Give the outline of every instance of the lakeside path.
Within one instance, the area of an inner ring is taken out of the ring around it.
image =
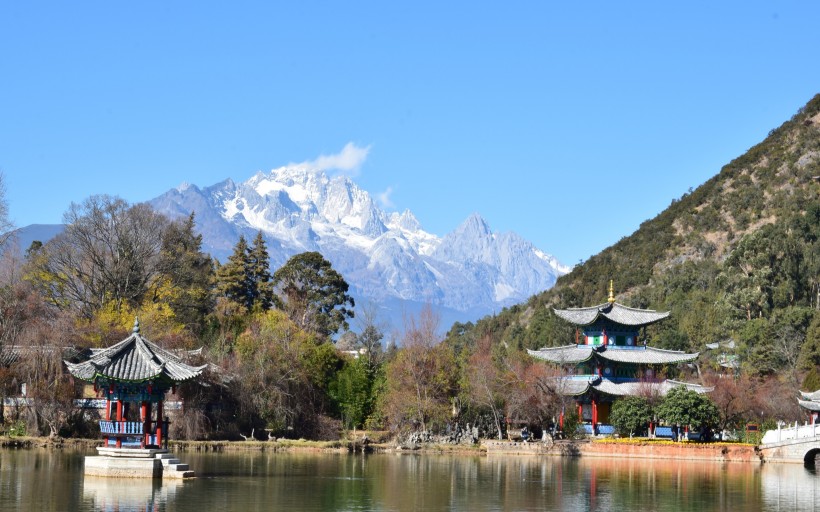
[[[183,452],[196,451],[218,452],[229,451],[272,451],[295,452],[358,453],[427,453],[477,456],[520,455],[570,457],[637,458],[673,460],[702,460],[707,461],[761,463],[763,459],[757,446],[738,443],[697,443],[634,439],[630,440],[598,440],[560,441],[550,444],[537,442],[527,443],[506,441],[484,440],[478,445],[461,445],[431,444],[400,448],[393,442],[365,443],[357,440],[319,441],[295,440],[260,441],[170,441],[170,450]],[[0,448],[20,448],[93,449],[101,444],[99,439],[52,438],[44,437],[0,437]]]

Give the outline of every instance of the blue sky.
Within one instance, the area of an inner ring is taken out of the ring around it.
[[[820,1],[625,2],[338,2],[305,0],[300,2],[55,2],[3,2],[0,6],[0,158],[11,219],[17,226],[59,222],[69,203],[103,192],[134,202],[148,200],[185,181],[206,187],[229,177],[243,182],[256,172],[357,148],[369,150],[352,172],[361,187],[388,200],[391,210],[412,209],[425,229],[441,236],[478,211],[495,231],[515,231],[571,266],[630,234],[691,187],[696,187],[788,119],[819,90]]]

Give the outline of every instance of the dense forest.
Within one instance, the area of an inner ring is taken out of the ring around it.
[[[380,323],[377,304],[354,304],[345,280],[319,252],[296,254],[279,269],[272,269],[264,238],[238,239],[230,257],[222,264],[203,252],[194,217],[171,222],[142,204],[131,205],[116,197],[94,196],[67,209],[63,233],[44,244],[35,241],[22,257],[7,249],[0,263],[0,399],[25,397],[24,406],[5,406],[0,432],[95,437],[95,412],[76,408],[73,401],[83,387],[68,376],[62,361],[86,358],[90,348],[107,346],[126,338],[137,316],[144,336],[196,364],[209,364],[204,378],[177,389],[186,414],[173,419],[172,437],[195,439],[238,439],[251,434],[321,439],[335,438],[347,428],[440,432],[458,436],[469,423],[483,436],[502,437],[511,419],[518,424],[547,425],[570,403],[555,388],[560,371],[528,358],[524,349],[571,344],[573,328],[556,317],[551,308],[598,305],[606,300],[608,283],[614,280],[618,302],[630,306],[672,311],[670,318],[646,330],[650,346],[703,353],[692,367],[666,369],[668,374],[715,386],[708,407],[715,427],[734,429],[746,421],[801,420],[795,391],[820,389],[820,120],[819,95],[759,144],[723,168],[717,176],[681,197],[631,235],[574,268],[551,289],[477,322],[442,326],[432,307],[408,319],[399,333]],[[0,196],[0,228],[8,228],[6,205]],[[706,350],[706,344],[720,343],[718,350]]]

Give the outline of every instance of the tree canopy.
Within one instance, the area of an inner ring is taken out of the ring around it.
[[[325,336],[329,336],[349,326],[347,320],[354,317],[353,308],[355,304],[353,299],[348,293],[349,285],[344,279],[319,252],[305,252],[292,257],[280,268],[274,272],[273,282],[276,293],[275,299],[277,306],[286,312],[291,320],[304,329]]]

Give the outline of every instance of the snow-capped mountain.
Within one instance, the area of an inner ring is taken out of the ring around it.
[[[461,320],[472,319],[518,302],[553,285],[557,277],[570,270],[514,233],[495,234],[478,214],[473,214],[460,226],[442,238],[424,231],[410,211],[388,213],[379,208],[369,193],[344,176],[332,177],[301,164],[258,173],[243,184],[229,180],[201,189],[194,185],[184,184],[148,202],[158,211],[172,217],[186,216],[194,211],[197,226],[203,236],[203,249],[224,262],[241,233],[250,241],[260,229],[266,238],[274,270],[294,254],[305,251],[320,251],[349,282],[353,296],[359,301],[369,299],[379,303],[394,303],[396,299],[413,303],[429,303],[460,312]]]

